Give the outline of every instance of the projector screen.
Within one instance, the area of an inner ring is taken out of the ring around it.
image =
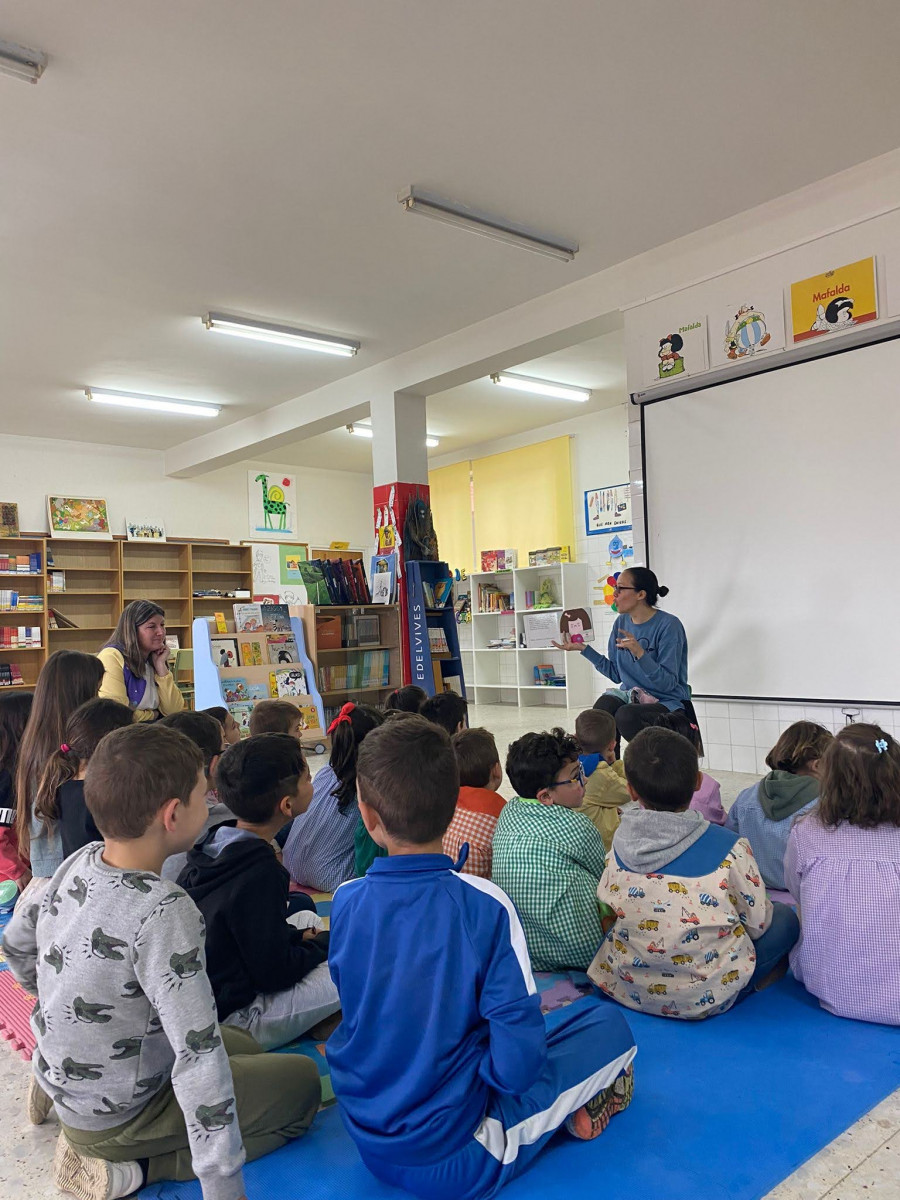
[[[683,621],[689,642],[689,680],[695,695],[764,699],[876,702],[900,702],[900,341],[892,340],[732,381],[643,406],[648,561],[671,594],[663,604]]]

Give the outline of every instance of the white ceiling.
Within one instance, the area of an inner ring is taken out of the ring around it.
[[[439,446],[428,450],[429,459],[464,452],[467,448],[622,404],[626,398],[626,373],[622,329],[617,330],[563,350],[515,366],[514,371],[537,378],[589,388],[593,393],[587,402],[560,401],[501,388],[485,378],[427,397],[427,432],[439,439]],[[372,463],[372,442],[349,434],[344,426],[329,432],[284,446],[261,459],[295,466],[323,466],[350,471],[371,472]]]
[[[51,62],[37,87],[0,75],[0,422],[16,433],[165,448],[206,431],[216,423],[90,408],[80,391],[86,384],[220,402],[228,424],[885,151],[898,145],[900,6],[893,0],[820,0],[799,4],[760,0],[742,14],[708,0],[666,6],[651,0],[453,0],[266,0],[161,0],[141,5],[114,0],[19,0],[0,11],[0,37],[43,49]],[[562,264],[401,213],[395,194],[410,182],[580,241],[575,263]],[[357,337],[364,349],[350,361],[218,337],[203,330],[199,318],[210,307]],[[466,411],[499,428],[512,418],[470,390],[429,406],[436,431],[455,446]]]

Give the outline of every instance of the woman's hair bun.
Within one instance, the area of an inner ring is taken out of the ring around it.
[[[668,595],[669,591],[668,587],[660,585],[658,589],[658,594],[660,597],[664,597]]]

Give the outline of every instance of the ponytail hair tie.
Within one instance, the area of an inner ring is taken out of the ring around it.
[[[70,746],[63,742],[60,746],[60,751],[64,754],[70,753]]]
[[[327,733],[329,735],[341,724],[345,722],[349,724],[351,720],[350,714],[354,711],[356,706],[354,702],[347,702],[342,707],[337,717],[331,723],[328,728]]]
[[[886,739],[880,738],[875,741],[875,747],[876,751],[880,754],[885,752],[888,748],[888,743]]]

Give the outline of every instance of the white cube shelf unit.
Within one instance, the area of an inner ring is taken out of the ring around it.
[[[471,680],[475,703],[578,708],[590,708],[594,698],[594,668],[583,656],[547,648],[523,645],[526,613],[543,612],[555,614],[557,626],[562,611],[578,607],[591,611],[588,587],[588,568],[586,564],[576,563],[521,568],[511,571],[471,575],[472,635],[471,653],[473,668],[466,680]],[[497,587],[512,596],[513,608],[490,612],[481,611],[479,603],[480,587]],[[550,609],[526,608],[526,593],[538,593],[544,579],[551,579],[557,603]],[[540,664],[551,664],[557,676],[565,676],[565,687],[535,685],[534,668]],[[491,648],[490,643],[506,638],[512,643],[509,648]]]

